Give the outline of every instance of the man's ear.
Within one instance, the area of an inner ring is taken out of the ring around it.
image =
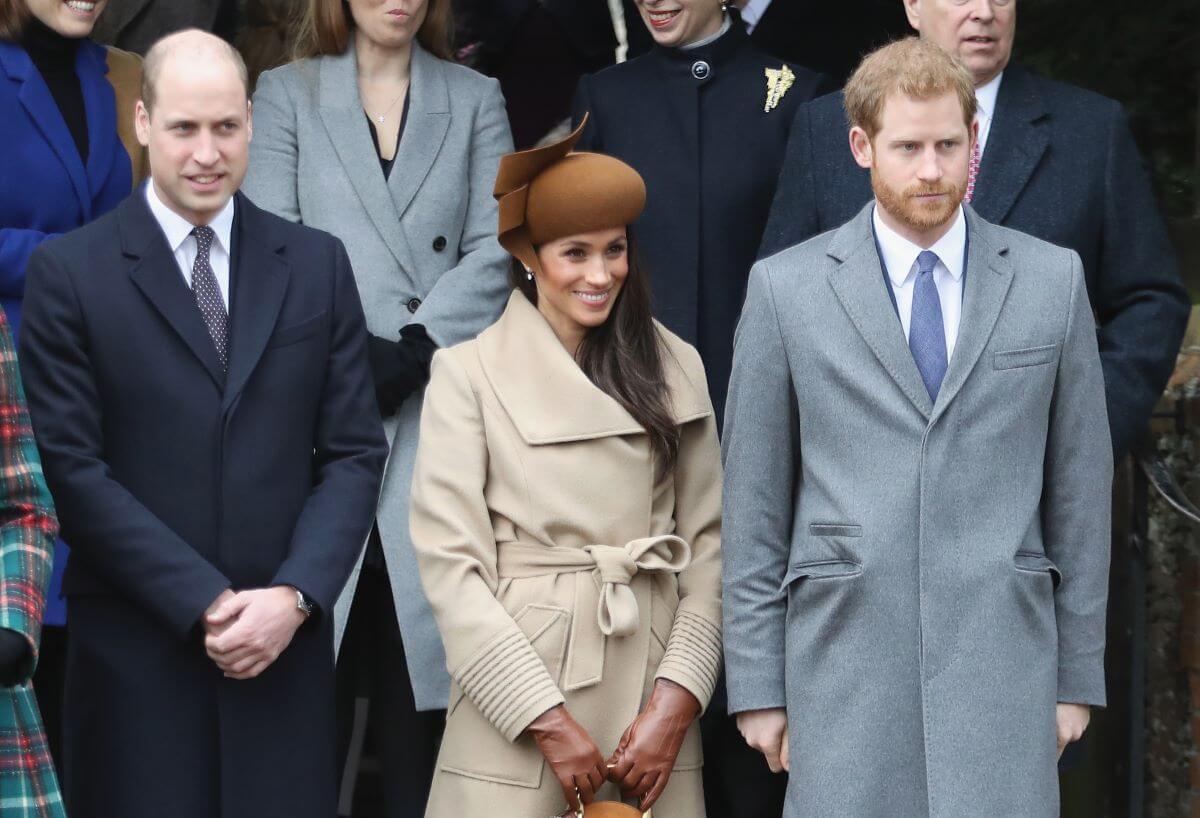
[[[252,102],[247,99],[247,142],[252,141],[253,137],[252,106]]]
[[[142,100],[138,99],[135,108],[135,130],[138,141],[143,147],[147,147],[150,140],[150,115]]]
[[[854,126],[849,133],[850,148],[856,162],[859,166],[865,169],[870,169],[873,164],[873,146],[870,139],[865,130],[858,126]]]
[[[920,33],[920,12],[921,0],[902,0],[906,16],[909,24],[911,28]]]

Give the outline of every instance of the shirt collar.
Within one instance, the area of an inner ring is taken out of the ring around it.
[[[975,92],[977,104],[977,117],[989,120],[994,116],[997,98],[1003,74],[1002,72],[982,86],[977,88]]]
[[[195,226],[164,204],[156,192],[153,180],[148,180],[145,187],[147,202],[152,214],[162,230],[172,253],[176,252],[191,233]],[[231,237],[235,208],[234,199],[231,197],[224,207],[208,225],[214,230],[216,243],[230,256]]]
[[[881,218],[876,204],[872,216],[875,233],[882,255],[887,274],[894,287],[903,286],[914,273],[917,257],[924,249],[913,243],[886,225]],[[946,233],[928,249],[936,254],[953,279],[957,281],[962,277],[966,239],[966,226],[964,214],[960,204],[954,222]]]

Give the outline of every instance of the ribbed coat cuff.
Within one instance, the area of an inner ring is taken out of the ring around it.
[[[702,710],[706,709],[711,698],[719,675],[722,659],[721,632],[719,627],[707,619],[692,611],[680,610],[676,615],[664,656],[655,677],[666,679],[681,685],[694,695],[701,704]]]
[[[525,634],[517,630],[499,635],[460,667],[455,674],[455,680],[480,712],[509,741],[515,741],[539,715],[566,701]]]

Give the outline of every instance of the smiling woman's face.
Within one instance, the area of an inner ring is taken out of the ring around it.
[[[25,0],[30,13],[48,27],[62,36],[73,39],[80,39],[90,36],[97,19],[105,6],[108,0]]]
[[[409,45],[420,29],[428,12],[428,0],[348,0],[351,14],[358,32],[373,44],[382,48],[399,48]]]
[[[636,0],[636,4],[644,22],[656,43],[665,47],[681,47],[716,34],[720,29],[723,19],[720,0]]]
[[[583,233],[547,242],[536,249],[542,271],[536,274],[537,305],[559,338],[573,352],[588,330],[605,323],[629,271],[627,229],[622,227]]]

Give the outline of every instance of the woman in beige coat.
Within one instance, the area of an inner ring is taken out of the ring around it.
[[[423,413],[412,500],[411,527],[423,581],[443,638],[454,687],[426,818],[544,818],[595,799],[631,799],[660,818],[703,818],[700,735],[696,718],[709,700],[721,663],[719,526],[721,472],[715,423],[698,354],[650,318],[646,281],[633,262],[626,227],[642,210],[646,188],[629,166],[599,154],[569,153],[580,131],[557,144],[504,157],[495,188],[500,204],[500,241],[516,258],[513,292],[503,316],[476,339],[436,353]]]

